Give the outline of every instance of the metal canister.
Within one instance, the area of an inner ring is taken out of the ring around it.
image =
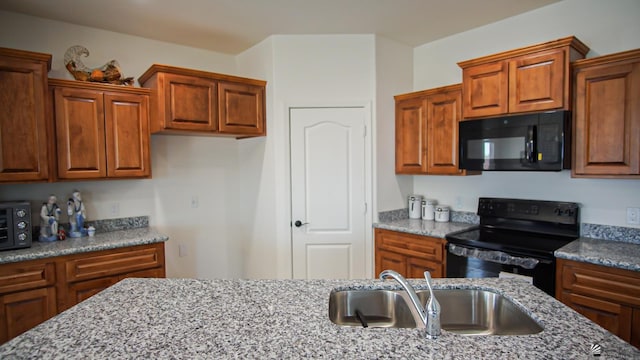
[[[435,213],[435,207],[437,203],[437,201],[433,199],[424,199],[422,202],[422,219],[425,220],[434,220]]]
[[[435,208],[435,221],[438,222],[449,222],[450,218],[450,209],[448,206],[444,205],[437,205]]]
[[[408,199],[408,206],[409,218],[412,219],[420,219],[421,217],[421,208],[422,196],[420,195],[410,195]]]

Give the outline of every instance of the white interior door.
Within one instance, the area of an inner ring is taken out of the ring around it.
[[[365,144],[366,130],[365,125],[366,109],[361,107],[347,108],[290,108],[290,121],[292,226],[292,247],[293,277],[308,279],[343,279],[364,278],[366,274],[366,239],[365,228],[367,207],[365,192]]]

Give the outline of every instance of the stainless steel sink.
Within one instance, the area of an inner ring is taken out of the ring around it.
[[[441,289],[433,291],[441,306],[440,322],[443,330],[464,335],[518,335],[535,334],[540,332],[544,329],[520,307],[507,298],[492,291],[472,289]],[[377,290],[348,290],[332,292],[329,301],[329,319],[336,324],[346,326],[390,327],[399,328],[409,328],[424,327],[418,316],[412,308],[405,293],[401,291]],[[428,291],[417,291],[418,296],[424,306],[429,296]]]
[[[416,324],[413,313],[406,300],[403,293],[398,291],[376,290],[350,290],[346,291],[331,292],[329,303],[329,316],[331,321],[339,325],[352,326],[377,327],[412,328],[416,328]]]

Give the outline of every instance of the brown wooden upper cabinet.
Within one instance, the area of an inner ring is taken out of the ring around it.
[[[149,98],[150,90],[123,86],[54,79],[48,79],[51,94],[56,135],[57,163],[57,179],[147,178],[151,175],[149,139]]]
[[[572,177],[622,178],[640,178],[640,49],[577,61],[574,65],[575,81],[575,92]]]
[[[491,55],[457,63],[463,69],[462,97],[463,101],[462,110],[463,118],[467,119],[510,114],[563,109],[568,111],[571,107],[571,76],[570,63],[583,58],[590,49],[574,36]]]
[[[465,175],[468,173],[458,168],[458,123],[461,118],[461,84],[447,86],[395,96],[396,106],[396,174],[426,174]]]
[[[23,182],[48,181],[50,173],[48,161],[51,131],[47,121],[47,74],[51,65],[51,55],[12,49],[0,48],[0,182]]]
[[[265,118],[265,81],[232,76],[170,66],[154,64],[139,78],[140,85],[153,90],[151,100],[151,133],[193,134],[223,136],[230,136],[240,138],[266,135]]]

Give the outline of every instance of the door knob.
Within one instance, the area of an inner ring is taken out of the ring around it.
[[[303,223],[299,220],[298,220],[294,222],[294,224],[296,227],[300,227],[304,225],[308,224],[308,222]]]

